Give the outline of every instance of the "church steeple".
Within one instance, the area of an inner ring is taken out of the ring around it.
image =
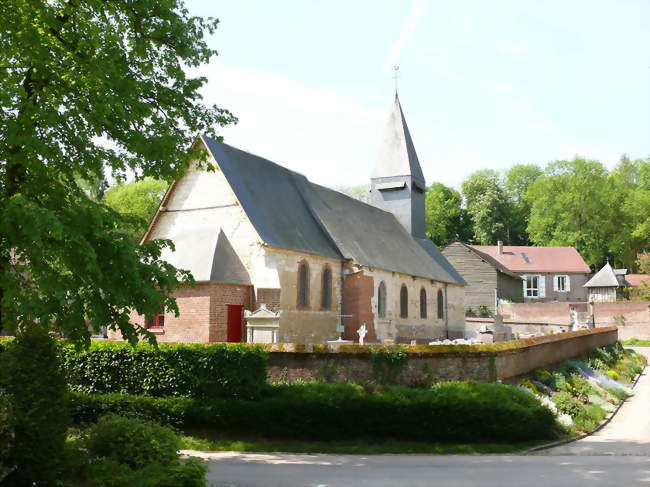
[[[409,130],[396,91],[394,105],[384,132],[383,145],[375,166],[371,180],[371,201],[373,205],[393,213],[402,224],[414,237],[425,238],[424,211],[424,193],[426,186],[425,181]]]

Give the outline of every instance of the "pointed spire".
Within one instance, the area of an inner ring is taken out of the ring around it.
[[[400,176],[411,176],[421,187],[425,187],[425,181],[417,155],[402,109],[396,89],[395,95],[394,106],[385,129],[382,149],[380,153],[371,178],[382,178]]]

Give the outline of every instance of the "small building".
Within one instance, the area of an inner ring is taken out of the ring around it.
[[[583,285],[589,280],[591,270],[574,247],[561,247],[549,246],[545,247],[527,246],[506,246],[501,242],[494,246],[474,245],[466,245],[467,248],[473,250],[475,255],[481,255],[490,257],[506,270],[523,279],[519,282],[522,287],[523,301],[528,302],[565,301],[586,301],[586,290]],[[463,260],[476,261],[476,257],[467,252],[461,252],[453,258],[453,264],[459,268],[466,268],[472,264],[468,262],[463,264]],[[482,289],[481,293],[486,297],[488,292],[494,297],[494,284],[491,280],[483,284],[479,283]],[[442,253],[452,259],[446,248]],[[494,298],[488,304],[493,306]],[[480,303],[488,305],[487,302]]]
[[[497,301],[514,302],[523,302],[524,298],[522,284],[523,278],[508,269],[496,259],[472,246],[459,242],[455,242],[443,249],[443,254],[463,277],[467,283],[465,290],[465,304],[466,310],[472,310],[487,309],[490,313],[495,314]]]
[[[613,302],[626,298],[624,291],[626,287],[630,287],[630,283],[626,279],[627,269],[615,269],[607,262],[584,286],[588,292],[588,302]]]
[[[357,329],[366,326],[366,342],[392,341],[425,343],[439,338],[460,338],[464,336],[464,280],[424,233],[424,176],[397,96],[386,127],[383,148],[371,179],[372,206],[309,181],[305,176],[260,157],[202,136],[195,142],[205,149],[213,170],[208,171],[194,161],[182,177],[170,186],[143,240],[170,239],[176,250],[166,250],[161,258],[180,269],[191,270],[197,285],[181,287],[175,294],[180,316],[169,313],[146,317],[132,313],[132,322],[151,330],[161,342],[205,342],[232,341],[320,343],[341,338],[358,341]],[[121,338],[110,331],[111,338]]]

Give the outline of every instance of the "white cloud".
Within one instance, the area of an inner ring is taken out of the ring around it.
[[[424,12],[426,4],[426,0],[413,0],[410,11],[405,19],[398,37],[391,45],[386,59],[384,65],[384,71],[390,71],[397,62],[402,50],[411,38]]]

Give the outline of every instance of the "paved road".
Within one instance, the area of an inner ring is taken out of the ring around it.
[[[233,452],[205,453],[200,455],[209,460],[210,471],[207,478],[212,487],[363,487],[425,486],[536,487],[650,486],[650,373],[648,368],[636,387],[635,396],[626,402],[610,423],[597,434],[582,440],[531,455],[436,456],[418,455],[384,455],[372,456],[350,455],[246,454]],[[641,349],[648,356],[649,349]]]

